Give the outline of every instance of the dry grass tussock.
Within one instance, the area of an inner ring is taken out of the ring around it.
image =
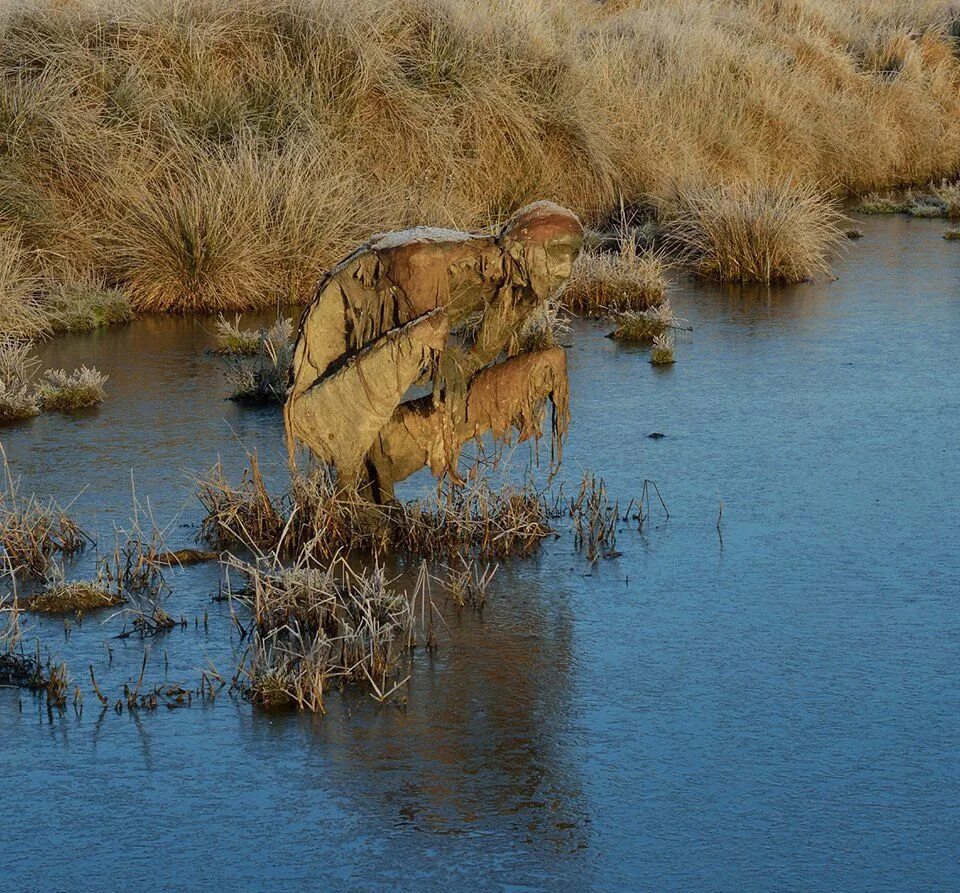
[[[633,237],[624,237],[617,251],[587,251],[582,253],[575,263],[570,278],[563,288],[559,298],[565,307],[574,313],[587,316],[611,316],[618,313],[647,311],[664,303],[666,290],[666,263],[662,254],[647,250],[638,250]]]
[[[468,227],[492,224],[531,198],[553,198],[597,223],[621,195],[687,217],[703,183],[777,184],[783,180],[860,192],[951,177],[960,167],[960,66],[954,53],[955,12],[942,0],[621,0],[497,0],[490,5],[438,0],[35,0],[4,5],[0,28],[0,331],[33,338],[73,315],[64,303],[87,301],[77,283],[122,290],[135,310],[232,312],[307,299],[320,273],[373,231],[423,223]]]
[[[666,228],[667,238],[701,277],[722,281],[793,283],[803,281],[828,272],[828,256],[843,244],[842,215],[812,186],[785,181],[774,185],[746,183],[691,188],[677,197],[675,204],[667,214]]]

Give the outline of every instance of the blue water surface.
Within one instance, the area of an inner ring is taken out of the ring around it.
[[[676,281],[672,304],[693,329],[679,340],[675,367],[654,369],[645,350],[617,345],[590,323],[577,323],[569,337],[573,419],[562,473],[573,482],[592,468],[624,506],[655,480],[669,510],[669,521],[655,497],[643,532],[625,521],[617,539],[621,556],[591,564],[576,554],[566,530],[534,559],[500,567],[483,616],[449,611],[437,653],[416,655],[404,709],[331,693],[325,716],[266,714],[227,694],[189,708],[134,714],[101,710],[90,688],[88,665],[111,693],[139,675],[144,643],[114,639],[123,617],[93,617],[65,632],[62,620],[31,620],[28,636],[65,659],[84,694],[83,710],[51,715],[29,694],[0,688],[0,806],[7,821],[0,843],[0,874],[9,890],[471,890],[923,891],[960,889],[960,453],[960,246],[941,240],[941,223],[893,218],[859,222],[867,234],[835,265],[836,279],[784,289],[723,289]],[[191,545],[201,513],[189,479],[221,457],[229,476],[239,476],[247,449],[257,448],[272,486],[283,486],[283,453],[278,412],[231,405],[216,360],[208,356],[210,320],[150,319],[92,336],[59,338],[41,349],[46,366],[93,364],[111,376],[102,408],[78,417],[48,415],[0,432],[0,440],[23,489],[58,498],[104,542],[130,517],[132,485],[176,547]],[[167,608],[188,624],[151,643],[146,679],[195,686],[208,665],[229,676],[243,647],[224,604],[212,602],[220,571],[206,565],[174,572]]]

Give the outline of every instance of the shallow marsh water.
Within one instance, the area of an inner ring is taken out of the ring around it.
[[[133,715],[101,711],[89,688],[88,663],[114,694],[139,671],[143,645],[136,639],[106,643],[121,621],[90,617],[66,639],[61,621],[32,620],[30,631],[66,660],[86,694],[83,715],[48,716],[30,696],[0,688],[0,803],[7,818],[0,869],[9,889],[381,889],[453,889],[846,890],[945,890],[960,887],[960,512],[960,246],[942,241],[940,223],[895,218],[862,220],[866,235],[836,267],[839,280],[770,291],[676,285],[674,308],[692,324],[669,370],[650,367],[646,351],[616,345],[590,324],[577,324],[570,340],[573,413],[564,477],[593,468],[624,503],[655,479],[672,514],[640,535],[627,525],[619,537],[620,558],[589,566],[564,534],[534,559],[501,567],[483,617],[446,611],[449,630],[433,658],[418,654],[404,710],[332,694],[325,717],[264,714],[223,694],[212,704]],[[103,539],[129,516],[131,469],[139,496],[170,529],[169,547],[190,546],[200,514],[188,478],[222,456],[228,474],[238,477],[246,449],[257,447],[276,487],[283,478],[279,414],[229,404],[217,361],[204,355],[210,322],[163,319],[45,345],[46,365],[94,364],[110,375],[108,402],[78,418],[50,415],[0,432],[0,440],[25,490],[56,496]],[[219,574],[209,565],[175,572],[167,610],[190,621],[152,644],[147,684],[166,678],[195,687],[208,660],[228,674],[237,643],[224,608],[210,602]]]

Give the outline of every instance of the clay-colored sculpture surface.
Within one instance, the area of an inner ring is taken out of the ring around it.
[[[376,502],[393,499],[394,485],[428,464],[435,475],[455,474],[463,444],[488,432],[501,441],[539,436],[547,400],[553,402],[553,435],[559,445],[568,422],[568,385],[564,350],[557,347],[517,354],[497,362],[524,326],[568,277],[582,242],[582,227],[573,213],[550,202],[537,202],[518,211],[495,237],[426,227],[376,236],[339,264],[319,284],[315,297],[301,317],[293,364],[293,381],[284,412],[291,458],[298,442],[307,446],[318,459],[335,467],[341,484],[358,488]],[[415,386],[423,388],[420,396],[409,396]]]

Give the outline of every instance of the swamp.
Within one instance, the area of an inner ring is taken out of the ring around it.
[[[4,828],[0,879],[9,891],[144,890],[794,891],[868,893],[960,889],[960,512],[960,1],[950,0],[0,0],[0,769]]]
[[[16,829],[0,855],[0,872],[12,889],[108,889],[132,875],[144,889],[433,888],[759,890],[951,889],[960,883],[958,645],[960,376],[958,371],[960,260],[943,236],[947,221],[851,214],[863,235],[833,266],[834,278],[783,287],[716,285],[671,275],[668,294],[684,325],[673,332],[677,363],[652,366],[647,348],[606,337],[613,326],[575,319],[560,337],[568,351],[571,423],[546,520],[554,531],[527,558],[429,561],[426,583],[420,557],[392,552],[347,571],[415,595],[417,644],[375,688],[333,678],[319,710],[267,709],[230,682],[255,633],[256,588],[284,585],[292,606],[297,593],[268,569],[244,579],[241,565],[257,557],[238,547],[236,562],[205,561],[197,478],[239,486],[254,451],[262,490],[277,504],[290,485],[279,406],[233,402],[212,317],[147,317],[117,328],[57,337],[36,348],[43,368],[94,365],[107,379],[107,400],[71,414],[45,413],[4,428],[1,442],[20,498],[53,499],[96,545],[50,553],[71,580],[97,580],[97,566],[118,568],[102,585],[138,568],[113,548],[151,557],[140,576],[162,567],[163,587],[132,594],[128,604],[65,614],[20,612],[21,656],[53,692],[34,694],[27,684],[0,686],[3,804]],[[525,443],[502,456],[494,474],[523,482],[532,452]],[[402,499],[430,496],[437,485],[426,471],[397,488]],[[241,320],[269,328],[275,314]]]

